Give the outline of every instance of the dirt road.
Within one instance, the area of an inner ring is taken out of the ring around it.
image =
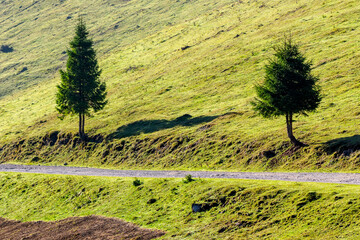
[[[123,177],[135,177],[140,178],[144,177],[155,178],[183,178],[187,175],[197,178],[217,178],[240,179],[274,180],[304,182],[318,182],[329,183],[352,184],[360,185],[360,174],[356,173],[325,173],[313,172],[309,173],[301,172],[284,173],[276,172],[222,172],[200,171],[173,171],[131,170],[114,170],[91,168],[56,166],[17,165],[7,164],[0,164],[0,172],[13,172],[32,173],[55,174],[90,176],[100,176]]]

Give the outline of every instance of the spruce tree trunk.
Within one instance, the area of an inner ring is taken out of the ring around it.
[[[82,119],[82,115],[83,114],[79,113],[79,133],[80,139],[83,139],[83,135],[82,130],[83,129],[82,125],[83,123]]]
[[[82,131],[83,139],[85,140],[86,135],[85,134],[85,114],[82,114],[82,119],[83,117],[82,124]]]
[[[286,116],[287,132],[289,138],[291,142],[294,146],[299,147],[304,146],[304,144],[299,141],[294,137],[293,132],[292,121],[293,123],[293,114],[291,113],[287,113]]]
[[[81,139],[81,140],[85,140],[85,114],[79,113],[79,135]]]

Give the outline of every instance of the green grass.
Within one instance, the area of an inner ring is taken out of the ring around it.
[[[360,209],[359,186],[311,183],[295,183],[275,181],[221,180],[196,179],[188,183],[182,179],[141,179],[144,184],[134,187],[132,178],[83,177],[29,174],[0,173],[0,210],[3,217],[25,221],[49,220],[57,220],[72,216],[84,216],[93,214],[119,218],[139,224],[145,227],[161,229],[168,232],[163,239],[324,239],[358,239],[360,232],[358,214]],[[210,209],[204,212],[192,213],[191,207],[193,203],[207,204]]]
[[[72,37],[77,18],[82,15],[88,23],[90,31],[93,35],[99,55],[104,57],[111,55],[113,51],[118,51],[123,47],[172,25],[179,24],[185,20],[194,18],[210,10],[231,2],[231,0],[224,0],[219,3],[212,3],[202,0],[189,4],[184,1],[151,1],[147,0],[125,1],[108,0],[101,2],[93,0],[87,3],[79,1],[52,1],[14,0],[16,1],[3,2],[0,11],[1,33],[0,44],[12,45],[14,52],[6,54],[0,52],[0,63],[2,67],[0,71],[0,80],[3,86],[0,92],[0,96],[8,95],[14,91],[26,88],[53,78],[58,72],[59,68],[64,66],[66,58],[65,51]],[[27,71],[20,73],[22,67],[28,67]]]
[[[66,1],[56,6],[50,1],[39,1],[31,7],[24,10],[31,2],[13,1],[10,7],[0,13],[2,25],[7,26],[1,36],[14,47],[14,53],[0,54],[0,64],[6,69],[12,64],[23,61],[29,68],[28,75],[16,75],[16,70],[2,70],[0,77],[4,83],[14,84],[25,80],[27,88],[20,84],[17,92],[12,92],[13,87],[3,87],[11,91],[0,100],[0,127],[1,143],[6,144],[2,153],[2,161],[14,161],[28,163],[35,157],[39,157],[43,163],[82,165],[122,168],[148,168],[179,169],[317,171],[358,171],[360,147],[358,124],[360,114],[358,94],[359,60],[358,40],[360,21],[358,17],[360,8],[356,1],[292,1],[252,2],[224,0],[213,3],[206,1],[147,1],[136,0],[127,2],[103,2],[95,1],[91,4]],[[76,116],[60,121],[55,111],[55,92],[59,77],[55,70],[46,72],[47,68],[56,69],[65,65],[66,57],[61,55],[72,36],[76,18],[80,12],[84,14],[98,51],[100,65],[103,70],[102,79],[107,83],[109,104],[105,109],[86,121],[86,131],[91,135],[101,134],[109,140],[105,143],[71,148],[64,146],[49,147],[39,144],[34,148],[28,143],[41,138],[53,131],[60,131],[64,134],[77,132]],[[264,79],[264,66],[273,53],[271,47],[282,39],[285,34],[291,34],[307,58],[314,60],[314,74],[319,76],[324,97],[318,111],[307,117],[298,116],[294,125],[296,138],[311,145],[293,153],[287,142],[284,118],[266,120],[254,115],[249,103],[255,96],[254,85]],[[278,155],[272,159],[265,159],[262,152],[274,150]],[[177,119],[186,114],[193,116],[191,120]],[[349,156],[341,154],[345,151],[352,152]],[[68,15],[74,16],[69,20],[65,20]],[[191,48],[181,50],[185,45]],[[12,28],[17,22],[22,24]]]

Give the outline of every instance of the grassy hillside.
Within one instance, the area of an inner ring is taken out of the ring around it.
[[[358,186],[350,186],[331,184],[293,183],[270,181],[224,180],[198,180],[187,183],[180,179],[142,179],[143,184],[137,187],[132,186],[133,179],[39,175],[29,174],[9,174],[1,173],[0,178],[0,210],[3,217],[25,221],[50,220],[57,220],[72,216],[102,215],[120,218],[140,224],[141,226],[160,229],[167,231],[163,239],[320,239],[358,239],[360,234],[359,227],[358,213],[360,209],[359,190]],[[202,204],[207,211],[192,213],[192,203]]]
[[[360,31],[359,6],[356,1],[278,1],[264,2],[222,0],[212,4],[207,1],[147,1],[136,0],[123,2],[113,1],[94,1],[92,5],[73,1],[52,2],[48,1],[20,1],[4,1],[9,7],[0,14],[2,27],[1,41],[10,43],[14,48],[14,53],[0,53],[1,81],[8,85],[3,95],[13,90],[16,85],[19,90],[0,99],[0,133],[3,145],[2,161],[69,163],[75,165],[85,165],[130,168],[169,168],[267,170],[271,169],[286,170],[358,170],[360,143],[358,125],[360,115],[358,91],[359,87],[359,46],[357,37]],[[254,114],[249,103],[255,96],[253,85],[262,81],[264,74],[263,67],[273,52],[271,47],[282,39],[285,34],[291,34],[307,57],[313,60],[315,74],[319,76],[324,98],[317,112],[306,118],[301,116],[296,118],[294,135],[311,146],[298,150],[291,149],[287,142],[285,130],[285,119],[264,120]],[[98,48],[100,65],[103,70],[102,79],[107,82],[109,103],[106,108],[87,121],[86,129],[90,135],[101,134],[106,140],[101,143],[79,144],[72,138],[77,126],[75,117],[60,121],[55,111],[54,96],[59,78],[55,70],[64,66],[67,57],[62,54],[72,36],[76,17],[80,14],[85,14],[85,19]],[[27,71],[18,75],[12,64],[19,63],[29,67]],[[272,158],[266,158],[266,151],[272,151],[277,155]],[[62,131],[58,134],[50,135],[54,131]],[[59,145],[58,139],[66,139]]]
[[[1,30],[0,45],[10,45],[14,51],[6,54],[0,52],[0,80],[3,84],[0,96],[4,96],[16,90],[20,90],[53,78],[58,72],[59,68],[64,66],[66,59],[65,51],[72,36],[75,24],[79,16],[83,16],[87,20],[89,27],[97,46],[97,50],[100,56],[109,55],[125,46],[151,35],[169,26],[183,22],[187,19],[192,19],[212,9],[216,8],[233,1],[227,0],[211,3],[202,0],[193,2],[189,4],[185,1],[158,1],[142,0],[130,1],[124,0],[120,1],[108,0],[99,2],[93,0],[88,2],[68,0],[27,0],[23,1],[17,0],[6,0],[1,2],[0,17]],[[27,70],[22,71],[26,66]]]

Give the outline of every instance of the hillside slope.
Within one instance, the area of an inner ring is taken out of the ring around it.
[[[360,6],[354,1],[333,0],[324,2],[314,1],[218,1],[210,4],[206,1],[136,1],[116,2],[107,1],[97,2],[87,9],[74,1],[65,1],[61,4],[47,1],[38,1],[22,13],[19,9],[20,1],[2,1],[12,6],[3,12],[1,22],[9,25],[9,29],[1,33],[2,41],[7,40],[14,46],[14,53],[0,53],[2,70],[0,77],[5,84],[9,84],[10,93],[18,83],[19,90],[0,99],[0,132],[4,146],[2,151],[3,161],[70,163],[74,165],[85,165],[130,168],[238,169],[245,170],[263,169],[354,170],[358,169],[360,140],[357,126],[360,116],[358,91],[359,87],[359,56]],[[315,74],[319,76],[324,98],[317,112],[306,118],[298,116],[295,123],[295,136],[311,146],[298,150],[291,149],[286,138],[284,118],[265,120],[255,115],[248,103],[255,97],[254,84],[262,81],[264,74],[264,66],[273,53],[272,46],[281,40],[285,34],[291,34],[307,57],[313,60]],[[99,135],[92,143],[80,144],[72,137],[76,131],[75,117],[60,121],[55,111],[54,96],[59,78],[55,70],[63,66],[67,56],[61,55],[72,36],[76,17],[81,12],[86,12],[85,19],[94,38],[99,55],[100,66],[103,70],[102,79],[107,82],[109,103],[106,108],[87,121],[86,129],[91,136]],[[15,27],[10,16],[34,16],[41,13],[47,16],[33,21],[28,20]],[[55,26],[53,38],[39,37],[46,30],[30,25],[41,20],[40,26]],[[29,67],[24,78],[9,65],[17,63],[20,58]],[[12,37],[17,29],[23,36],[16,46]],[[27,82],[23,86],[29,86],[37,81],[42,83],[23,89],[21,81]],[[62,13],[60,20],[53,18],[58,13]],[[21,52],[32,53],[36,49],[42,49],[34,55]],[[51,25],[51,19],[60,25]],[[48,73],[43,69],[53,67]],[[36,29],[32,35],[28,29]],[[120,14],[124,22],[118,20]],[[38,48],[34,47],[34,42],[38,43]],[[74,16],[67,21],[67,16]]]
[[[5,0],[0,2],[0,45],[7,45],[13,47],[13,52],[5,54],[0,51],[0,80],[3,84],[0,96],[6,95],[17,89],[20,90],[53,78],[58,72],[59,68],[64,66],[67,57],[65,51],[73,34],[74,27],[79,16],[87,20],[91,32],[95,41],[99,55],[103,56],[146,37],[159,31],[166,27],[183,22],[187,19],[192,19],[210,10],[221,6],[232,1],[228,0],[212,3],[202,0],[193,2],[189,4],[185,1],[161,1],[139,0],[132,1],[126,0],[117,1],[113,0],[99,1],[92,0],[86,2],[70,0],[52,0],[48,1],[42,0]]]

